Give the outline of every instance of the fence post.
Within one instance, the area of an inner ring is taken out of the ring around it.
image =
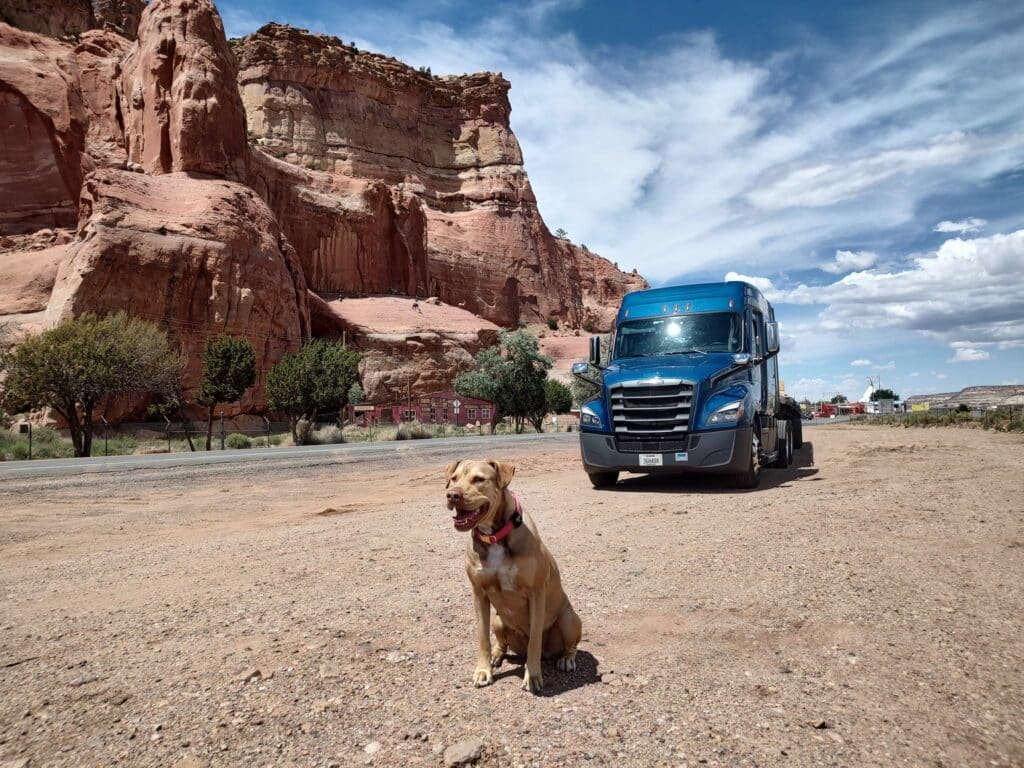
[[[108,456],[108,439],[109,423],[105,416],[101,416],[101,420],[103,421],[104,425],[104,456]]]
[[[171,444],[171,423],[170,419],[166,416],[164,416],[166,423],[166,430],[168,449],[168,454],[172,453]]]
[[[28,423],[28,460],[32,460],[32,443],[33,439],[32,435],[33,431],[32,427],[32,423],[30,420]]]
[[[221,451],[225,450],[225,428],[224,413],[225,412],[221,411],[220,416],[220,435]]]
[[[264,416],[264,419],[266,424],[267,438],[267,442],[266,447],[271,448],[271,422],[268,417]]]

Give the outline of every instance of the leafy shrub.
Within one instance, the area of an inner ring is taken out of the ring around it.
[[[558,319],[552,316],[548,318],[547,323],[549,330],[558,330]]]
[[[583,330],[588,333],[593,333],[594,329],[594,324],[592,319],[589,318],[584,321],[583,326]]]
[[[239,433],[232,433],[227,436],[225,440],[226,447],[232,449],[248,449],[252,447],[252,440],[246,435]]]

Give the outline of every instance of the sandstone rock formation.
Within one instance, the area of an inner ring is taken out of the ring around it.
[[[91,30],[82,35],[74,50],[79,72],[78,82],[88,121],[88,127],[85,140],[86,151],[96,166],[102,167],[125,168],[127,157],[123,121],[122,100],[120,85],[122,62],[132,49],[132,43],[119,35],[109,31]]]
[[[647,285],[641,276],[623,273],[602,257],[552,236],[541,217],[510,125],[509,82],[492,73],[437,78],[385,56],[360,52],[332,38],[271,24],[230,48],[212,0],[120,0],[0,0],[0,17],[24,28],[0,27],[0,321],[26,330],[83,313],[121,310],[152,319],[170,332],[188,359],[185,387],[197,384],[206,337],[218,334],[242,335],[256,346],[259,381],[240,406],[245,413],[265,409],[263,382],[270,365],[312,336],[344,337],[363,352],[362,381],[370,399],[445,389],[479,349],[496,341],[499,326],[544,322],[553,315],[569,327],[608,327],[621,294]],[[413,305],[413,297],[438,296],[442,302]]]
[[[145,0],[75,0],[0,0],[0,22],[4,22],[21,29],[56,38],[74,38],[89,30],[109,26],[129,38],[134,38],[142,11],[145,6]]]
[[[553,238],[539,214],[518,144],[509,126],[508,80],[490,73],[437,78],[387,57],[358,51],[336,39],[270,23],[234,47],[239,61],[239,82],[251,132],[264,153],[308,170],[301,185],[290,181],[287,192],[278,191],[279,175],[266,173],[267,161],[257,161],[254,183],[271,204],[302,257],[311,289],[321,292],[354,294],[379,292],[378,275],[387,275],[390,286],[412,295],[434,295],[502,325],[542,321],[554,315],[578,326],[588,315],[589,302],[618,299],[610,293],[645,286],[641,277],[621,274],[605,261]],[[359,224],[367,209],[379,211],[372,234]],[[280,204],[299,193],[301,205]],[[391,189],[385,196],[378,186],[383,183]],[[603,317],[595,304],[589,314]]]
[[[0,21],[27,31],[58,38],[76,36],[97,25],[92,5],[89,0],[0,0]]]
[[[210,0],[173,0],[148,4],[139,23],[137,44],[124,62],[122,80],[124,127],[129,159],[148,173],[199,172],[237,180],[243,179],[247,151],[245,117],[238,94],[234,61],[226,41],[220,16]]]
[[[0,235],[35,231],[42,228],[74,227],[77,220],[77,202],[83,174],[92,164],[83,153],[88,120],[78,84],[78,64],[70,48],[50,39],[0,23],[0,124],[3,138],[0,142]]]
[[[314,335],[341,338],[362,352],[360,378],[368,402],[377,402],[403,398],[407,396],[450,389],[452,380],[459,372],[472,369],[476,352],[496,344],[500,328],[492,323],[457,307],[403,297],[382,297],[325,301],[313,296],[310,301]]]
[[[92,7],[97,26],[111,26],[118,32],[128,38],[135,39],[142,14],[146,6],[145,0],[92,0]]]
[[[293,252],[264,202],[247,186],[221,180],[192,178],[179,174],[154,176],[102,169],[88,178],[82,197],[83,224],[60,269],[47,310],[48,323],[87,312],[100,314],[121,310],[152,320],[168,330],[187,358],[185,387],[195,387],[202,372],[203,343],[208,336],[224,334],[247,338],[256,349],[257,383],[242,402],[243,411],[265,408],[262,385],[270,366],[286,353],[296,351],[310,335],[305,283]]]

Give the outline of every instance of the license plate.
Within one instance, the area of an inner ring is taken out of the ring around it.
[[[639,466],[663,466],[663,458],[661,454],[639,454]]]
[[[675,452],[675,460],[678,462],[684,462],[688,461],[688,452]]]

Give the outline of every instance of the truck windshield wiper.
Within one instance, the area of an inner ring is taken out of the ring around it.
[[[664,353],[667,355],[700,354],[705,355],[709,354],[703,350],[697,349],[688,349],[686,350],[682,350]]]

